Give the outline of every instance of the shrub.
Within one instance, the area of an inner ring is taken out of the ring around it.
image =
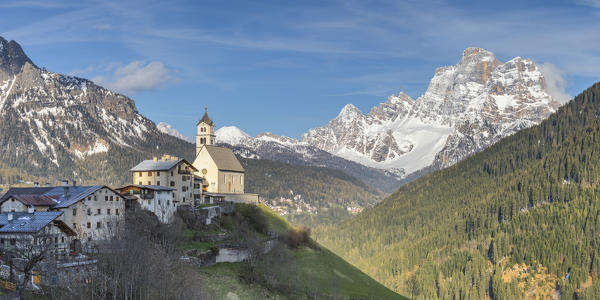
[[[291,248],[297,248],[303,245],[308,243],[310,239],[310,234],[311,230],[307,227],[302,225],[296,230],[293,229],[289,231],[287,236],[288,244]]]

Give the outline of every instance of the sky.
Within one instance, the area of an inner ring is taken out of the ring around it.
[[[600,0],[562,1],[372,1],[365,0],[319,1],[129,1],[125,0],[81,1],[1,0],[0,5],[0,37],[19,42],[31,59],[38,65],[52,71],[90,79],[98,84],[131,97],[141,113],[155,122],[167,122],[186,136],[195,136],[195,124],[203,115],[205,104],[217,127],[233,125],[252,135],[267,131],[297,138],[309,129],[323,125],[336,116],[345,104],[352,103],[365,113],[391,95],[403,91],[415,99],[424,93],[437,67],[456,64],[466,47],[481,47],[493,52],[503,63],[517,56],[532,59],[543,71],[551,93],[562,100],[574,96],[600,79]]]

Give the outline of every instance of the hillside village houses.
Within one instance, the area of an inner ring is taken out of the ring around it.
[[[61,212],[59,220],[75,233],[71,240],[70,248],[74,251],[81,251],[83,246],[89,249],[93,245],[92,241],[107,239],[111,233],[110,227],[115,224],[123,215],[125,211],[125,202],[123,196],[118,192],[106,186],[99,185],[91,186],[77,186],[75,182],[71,185],[64,180],[62,186],[52,187],[37,187],[11,188],[0,199],[0,210],[2,216],[22,212],[27,212],[31,213],[48,211]]]
[[[139,208],[150,211],[163,223],[170,223],[178,209],[184,207],[200,216],[207,216],[207,225],[214,215],[232,210],[232,205],[203,207],[205,203],[239,202],[259,204],[259,195],[245,193],[245,171],[233,152],[228,148],[216,146],[215,126],[206,111],[197,125],[196,154],[193,162],[167,154],[143,161],[131,168],[131,184],[115,189],[102,185],[78,186],[74,180],[70,185],[65,179],[60,186],[40,186],[36,183],[31,187],[12,187],[0,199],[0,249],[8,250],[39,243],[46,240],[51,242],[53,248],[51,254],[68,260],[71,255],[92,250],[98,250],[97,246],[104,240],[109,239],[115,232],[114,228],[127,212]]]

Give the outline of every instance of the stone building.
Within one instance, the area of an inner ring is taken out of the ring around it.
[[[59,211],[54,211],[34,212],[30,210],[23,212],[9,212],[0,214],[0,246],[4,252],[19,251],[26,249],[37,250],[41,251],[44,248],[59,257],[67,255],[70,249],[70,245],[71,239],[75,237],[76,233],[59,219],[63,213]]]
[[[168,187],[153,185],[137,185],[133,184],[119,188],[120,193],[126,197],[133,197],[136,205],[143,209],[153,212],[162,223],[170,223],[173,216],[177,209],[177,205],[173,200],[173,193],[176,189]]]
[[[93,186],[82,186],[70,185],[65,181],[62,186],[50,187],[11,188],[0,200],[0,208],[16,212],[23,212],[30,209],[41,211],[45,210],[62,212],[60,220],[76,233],[73,241],[74,247],[78,249],[82,245],[93,246],[87,242],[108,239],[114,232],[114,227],[124,214],[125,202],[120,194],[106,186],[99,185]],[[48,205],[50,200],[56,203],[52,207]],[[41,200],[46,198],[46,202]]]
[[[197,170],[195,167],[184,159],[182,159],[166,154],[160,158],[155,157],[151,160],[145,160],[140,163],[131,169],[132,175],[132,184],[154,186],[163,186],[173,188],[173,201],[178,205],[186,205],[193,204],[194,194],[194,179],[193,175]]]

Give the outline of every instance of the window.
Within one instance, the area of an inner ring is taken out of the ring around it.
[[[16,240],[14,239],[10,239],[10,244],[14,246],[16,244]]]
[[[110,196],[110,201],[113,201],[113,196]]]
[[[73,228],[74,230],[78,227],[76,225],[78,224],[74,223],[73,224]]]
[[[75,208],[73,208],[72,213],[73,216],[76,216],[77,209]]]
[[[152,176],[152,172],[150,170],[148,173],[148,176]]]
[[[89,222],[87,222],[87,228],[91,228],[91,223]]]
[[[139,185],[142,185],[142,182],[140,180]]]
[[[14,202],[16,200],[12,199],[11,198],[11,202]]]
[[[148,185],[151,185],[151,181],[148,181]]]
[[[111,214],[111,210],[109,209],[107,209],[107,215],[110,215]]]
[[[101,209],[97,209],[97,215],[100,215],[101,213]]]
[[[108,196],[105,196],[105,201],[108,201]]]
[[[119,209],[115,209],[115,214],[118,215],[119,215]]]
[[[170,175],[173,176],[173,171],[171,171]]]
[[[64,243],[65,241],[64,235],[62,238],[61,236],[61,243]]]
[[[147,200],[147,205],[151,205],[151,200]]]
[[[54,241],[55,244],[58,243],[58,237],[56,237],[55,236]]]
[[[92,196],[88,197],[88,201],[91,201],[91,197]]]
[[[116,201],[119,201],[120,197],[115,197]]]
[[[183,202],[187,201],[186,200],[184,196],[183,198]]]
[[[184,193],[187,189],[187,187],[186,186],[182,186],[182,190]]]
[[[140,177],[144,175],[143,174],[140,170],[139,175]]]
[[[101,227],[101,222],[97,222],[96,226],[97,224],[97,227],[95,228],[100,229]]]
[[[156,173],[156,176],[160,176],[160,172],[158,170]]]
[[[87,213],[90,217],[92,214],[92,212],[90,208],[87,209]]]
[[[160,186],[160,181],[158,181],[157,180],[156,185]]]
[[[161,201],[159,199],[158,201],[158,205],[161,205]]]
[[[170,184],[171,187],[174,187],[175,186],[175,182],[173,181],[171,181]]]
[[[97,198],[97,196],[94,196],[94,201],[98,201]]]

